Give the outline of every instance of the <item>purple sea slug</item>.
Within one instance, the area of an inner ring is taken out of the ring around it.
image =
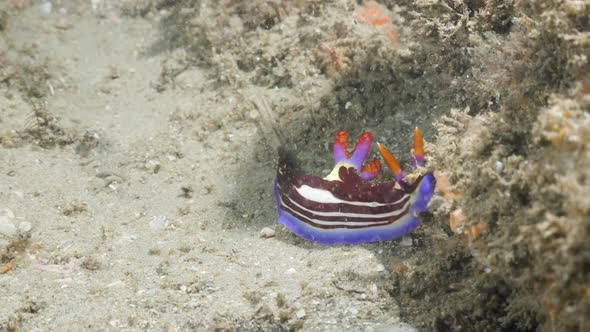
[[[351,155],[348,151],[348,133],[340,130],[334,141],[333,154],[335,161],[335,166],[332,172],[324,178],[302,173],[293,167],[293,160],[283,147],[279,152],[279,165],[274,187],[279,215],[278,222],[284,225],[297,235],[308,240],[324,244],[353,244],[389,240],[403,236],[419,226],[418,213],[425,211],[434,191],[436,181],[432,173],[414,173],[406,175],[393,155],[383,146],[378,144],[379,152],[394,176],[394,180],[378,183],[371,182],[381,170],[381,163],[376,159],[363,165],[365,159],[369,152],[373,137],[368,131],[360,135]],[[411,163],[413,168],[424,167],[424,143],[421,134],[416,127]]]

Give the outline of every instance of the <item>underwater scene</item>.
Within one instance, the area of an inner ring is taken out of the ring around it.
[[[9,331],[578,331],[590,331],[590,0],[216,0],[0,0],[0,332]]]

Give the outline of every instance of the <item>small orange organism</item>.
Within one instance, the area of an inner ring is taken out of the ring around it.
[[[385,33],[388,39],[392,45],[397,44],[398,39],[395,30],[394,30],[389,18],[387,16],[387,10],[380,5],[372,1],[365,3],[364,7],[358,12],[357,17],[357,21],[360,23],[369,25],[373,27],[382,29]]]
[[[449,220],[449,225],[452,232],[456,234],[462,234],[465,226],[466,221],[467,223],[467,218],[463,212],[461,208],[457,208],[450,213]]]
[[[436,192],[441,196],[447,200],[451,201],[456,199],[462,196],[457,191],[453,190],[449,179],[447,175],[439,171],[434,171],[434,175],[437,181],[437,185]]]
[[[8,272],[16,267],[16,263],[15,262],[11,262],[1,267],[0,268],[0,274],[4,274]]]
[[[487,222],[482,222],[470,223],[466,215],[460,207],[450,212],[449,221],[449,225],[452,232],[458,235],[462,236],[466,244],[469,244],[476,240],[489,231],[489,226]]]

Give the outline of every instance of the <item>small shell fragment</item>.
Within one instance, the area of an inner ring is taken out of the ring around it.
[[[30,232],[32,229],[32,224],[29,222],[23,221],[25,222],[21,222],[18,227],[19,231],[26,233]]]
[[[500,161],[496,161],[496,171],[499,175],[500,174],[502,173],[504,168],[504,164]]]
[[[300,309],[295,313],[297,318],[300,319],[304,318],[306,315],[306,313],[304,309],[302,308]]]
[[[160,230],[166,228],[169,224],[168,218],[165,216],[153,216],[150,221],[149,224],[150,228],[151,228],[155,230]]]
[[[158,173],[161,167],[160,163],[157,161],[152,159],[145,161],[144,167],[147,171],[151,173],[156,174]]]

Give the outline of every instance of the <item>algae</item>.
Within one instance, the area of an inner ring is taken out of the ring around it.
[[[437,330],[490,330],[581,329],[590,309],[588,297],[588,194],[588,139],[589,29],[589,5],[581,1],[489,1],[398,1],[326,3],[322,2],[258,2],[209,6],[217,15],[214,25],[202,25],[198,36],[187,42],[213,51],[207,64],[222,85],[245,88],[246,82],[269,89],[291,89],[302,91],[300,100],[276,101],[270,97],[278,128],[291,128],[286,141],[297,145],[306,168],[329,168],[330,161],[321,142],[329,142],[330,134],[344,128],[356,133],[370,128],[379,138],[398,149],[407,144],[412,127],[418,125],[425,131],[434,168],[444,173],[457,196],[433,199],[433,214],[423,230],[417,233],[421,250],[403,260],[413,272],[393,270],[391,292],[404,308],[405,318],[422,327]],[[362,27],[360,12],[370,6],[383,13],[398,37],[392,44],[376,27]],[[459,230],[449,224],[449,211],[466,211]],[[304,93],[300,86],[326,86],[317,93]],[[283,33],[296,26],[294,35]]]

